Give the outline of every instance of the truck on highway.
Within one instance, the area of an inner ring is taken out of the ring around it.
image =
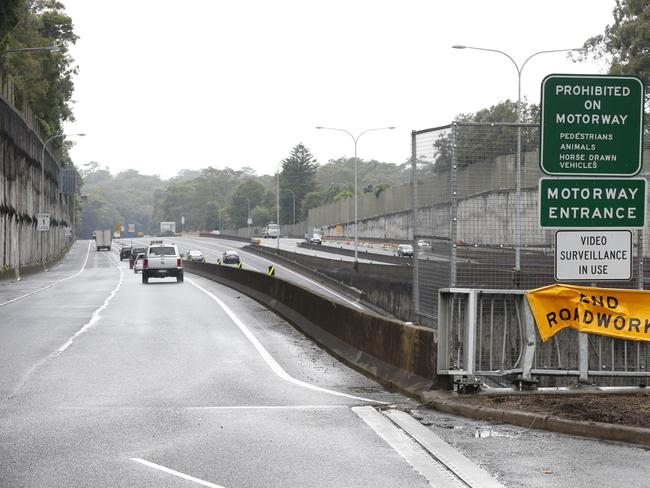
[[[305,240],[307,244],[315,244],[319,245],[322,244],[322,232],[320,228],[316,227],[310,227],[305,234]]]
[[[279,238],[280,232],[280,228],[279,224],[271,222],[266,225],[263,231],[263,238]]]
[[[95,230],[94,233],[95,234],[96,250],[99,251],[104,249],[109,250],[111,249],[112,237],[112,229],[106,229],[104,230]]]
[[[175,221],[173,222],[160,222],[160,235],[163,236],[170,236],[175,235],[176,231],[176,223]]]

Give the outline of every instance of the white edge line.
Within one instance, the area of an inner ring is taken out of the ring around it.
[[[389,404],[387,402],[360,397],[313,385],[294,378],[287,373],[275,360],[259,341],[246,326],[223,301],[191,279],[187,279],[188,282],[203,292],[220,306],[248,339],[274,373],[282,379],[299,386],[319,392],[366,402],[370,402],[380,404]]]
[[[274,263],[275,267],[290,273],[320,288],[326,292],[338,298],[356,308],[362,311],[367,311],[364,307],[355,302],[344,297],[315,281],[299,273],[293,271],[284,266]],[[233,249],[244,254],[251,255],[259,259],[266,259],[252,254],[245,251],[221,244],[216,243],[213,245],[229,249]],[[186,239],[196,243],[209,244],[202,241],[196,241],[192,239]],[[248,265],[256,271],[261,272],[256,269],[249,265]]]
[[[195,483],[204,486],[212,488],[224,488],[223,486],[208,482],[192,476],[174,470],[145,460],[140,458],[131,458],[132,461],[139,463],[143,465],[166,473]]]
[[[120,278],[115,288],[111,292],[102,305],[94,311],[87,323],[80,329],[62,346],[57,351],[57,353],[61,353],[67,349],[74,341],[74,339],[85,332],[95,324],[101,317],[101,312],[106,309],[109,303],[119,290],[123,282],[124,276],[122,268],[118,266],[107,256],[104,256],[119,270]]]
[[[83,271],[87,263],[89,257],[90,247],[90,242],[89,242],[86,256],[83,264],[80,270],[72,275],[33,291],[26,294],[13,299],[7,301],[0,304],[0,307],[13,303],[22,299],[28,297],[45,290],[53,287],[61,283],[77,276]]]

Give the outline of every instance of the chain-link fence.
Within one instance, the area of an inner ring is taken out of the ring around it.
[[[417,257],[414,261],[414,305],[416,313],[424,322],[436,324],[438,316],[438,289],[450,287],[502,289],[530,289],[554,283],[554,230],[541,228],[539,224],[538,183],[543,174],[539,167],[539,126],[535,124],[493,123],[454,123],[446,126],[412,132],[412,173],[414,248]],[[643,259],[637,259],[637,249],[643,249],[641,232],[633,231],[635,280],[622,282],[608,282],[602,286],[621,288],[643,288]]]

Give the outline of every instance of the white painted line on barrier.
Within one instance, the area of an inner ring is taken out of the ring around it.
[[[106,257],[118,270],[120,274],[120,278],[115,288],[111,292],[102,305],[94,311],[89,321],[79,330],[62,346],[56,352],[61,353],[67,349],[73,343],[75,339],[97,323],[101,317],[101,312],[106,309],[109,303],[119,290],[123,282],[124,277],[122,268],[118,266],[107,256]]]
[[[218,485],[180,472],[145,460],[140,458],[131,458],[132,461],[139,463],[143,465],[166,473],[195,483],[204,486],[212,488],[225,488],[221,485]]]
[[[0,304],[0,307],[2,307],[20,300],[33,295],[40,292],[53,287],[59,284],[77,276],[83,271],[87,263],[89,255],[90,249],[90,242],[89,242],[87,251],[85,259],[83,264],[80,270],[72,275],[38,289],[16,298],[12,299]]]
[[[418,444],[397,427],[387,418],[371,406],[353,407],[352,410],[380,437],[404,459],[434,487],[439,488],[468,488],[465,484],[453,476],[444,466],[437,462]]]
[[[348,398],[365,402],[370,402],[380,404],[387,404],[389,403],[351,395],[310,384],[296,379],[291,376],[281,367],[241,320],[236,315],[223,301],[191,279],[187,279],[187,281],[200,290],[218,304],[249,340],[267,364],[276,375],[285,380],[298,386],[327,394]]]
[[[337,293],[317,282],[299,273],[293,271],[283,266],[272,262],[274,261],[268,260],[278,268],[296,276],[301,279],[310,283],[315,286],[347,303],[356,308],[362,311],[367,311],[367,309],[355,302]],[[214,245],[228,249],[233,249],[244,254],[251,255],[259,259],[266,259],[268,258],[263,258],[244,251],[221,244],[214,243]],[[197,241],[188,239],[184,239],[194,242],[209,246],[211,243],[205,243],[201,241]],[[254,268],[256,271],[261,272]]]

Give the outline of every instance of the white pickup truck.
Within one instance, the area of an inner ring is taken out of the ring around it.
[[[152,241],[148,247],[144,257],[142,272],[142,283],[146,285],[151,277],[156,278],[175,277],[178,283],[183,282],[183,274],[182,261],[177,245],[170,243],[164,243],[161,241]]]

